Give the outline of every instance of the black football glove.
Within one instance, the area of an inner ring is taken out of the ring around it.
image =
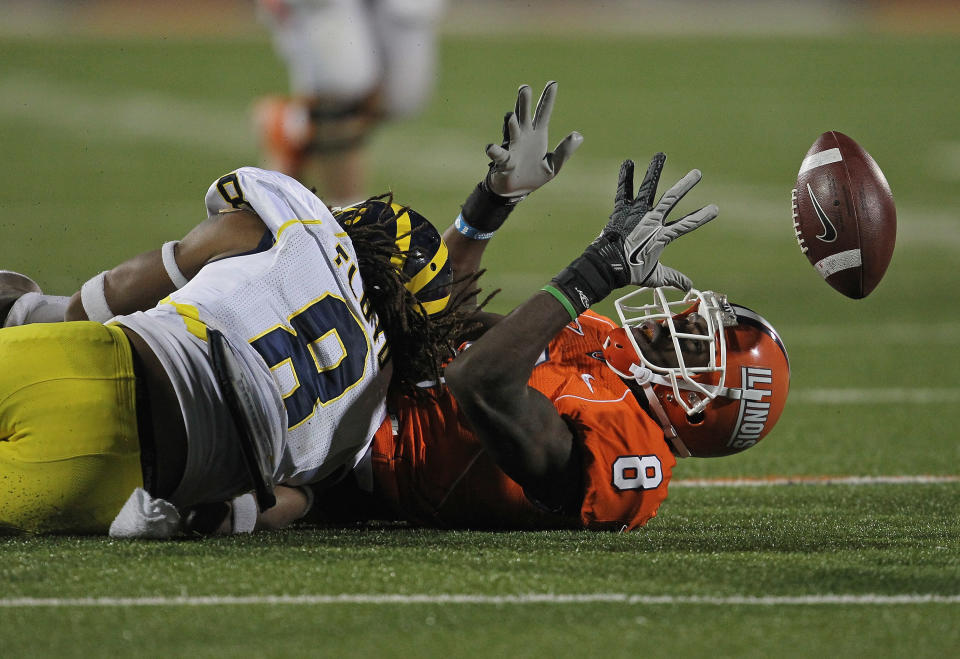
[[[693,283],[682,273],[659,262],[660,254],[671,241],[705,224],[717,216],[718,210],[715,205],[709,205],[670,223],[666,223],[666,217],[679,202],[701,179],[700,170],[693,170],[667,191],[654,208],[653,203],[666,155],[659,153],[653,157],[636,196],[633,195],[634,164],[631,160],[624,161],[620,170],[614,208],[609,221],[599,236],[579,257],[552,280],[551,285],[564,295],[578,314],[604,298],[613,290],[629,284],[653,287],[668,286],[688,291]]]

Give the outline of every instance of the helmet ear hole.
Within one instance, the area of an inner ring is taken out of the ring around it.
[[[702,424],[705,420],[706,416],[704,412],[702,411],[695,414],[686,416],[687,420],[690,425],[696,426]]]

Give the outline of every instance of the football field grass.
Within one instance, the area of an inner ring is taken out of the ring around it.
[[[770,436],[742,456],[679,463],[666,504],[645,528],[632,534],[447,532],[391,526],[337,529],[307,528],[252,537],[158,543],[85,538],[0,538],[0,656],[559,656],[951,656],[960,646],[960,299],[960,121],[957,114],[960,39],[869,35],[822,38],[582,36],[445,38],[440,79],[428,110],[415,120],[384,127],[372,142],[377,177],[370,193],[389,188],[444,227],[486,168],[483,145],[496,140],[519,83],[561,82],[551,141],[579,129],[586,141],[555,182],[525,201],[489,247],[485,287],[503,289],[491,306],[505,312],[555,275],[596,235],[609,213],[620,160],[668,152],[665,184],[698,166],[705,178],[682,204],[688,211],[714,201],[722,209],[719,219],[667,251],[664,261],[765,316],[780,330],[792,360],[791,394],[784,415]],[[285,91],[284,73],[265,38],[123,39],[0,37],[0,268],[29,272],[50,292],[71,293],[90,275],[182,235],[203,218],[203,196],[211,180],[258,157],[247,113],[255,96]],[[850,301],[827,286],[800,253],[793,235],[789,196],[801,159],[818,134],[837,129],[857,139],[877,160],[892,186],[899,214],[898,244],[885,279],[867,299]]]

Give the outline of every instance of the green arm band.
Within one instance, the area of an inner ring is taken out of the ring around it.
[[[546,285],[540,289],[550,294],[559,301],[570,315],[572,320],[576,319],[578,315],[575,309],[569,300],[562,292],[550,285]]]

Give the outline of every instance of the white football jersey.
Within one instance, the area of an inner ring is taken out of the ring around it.
[[[269,230],[258,250],[209,263],[190,281],[148,312],[115,319],[142,335],[164,364],[176,389],[186,421],[190,451],[183,487],[176,493],[181,501],[193,498],[183,488],[208,476],[212,468],[195,463],[204,459],[192,446],[199,441],[209,457],[220,438],[216,437],[223,407],[203,400],[211,394],[197,389],[211,385],[212,372],[207,362],[206,327],[221,331],[234,347],[277,433],[273,440],[276,483],[303,484],[355,467],[385,416],[386,374],[381,375],[378,356],[385,348],[385,338],[365,297],[353,245],[324,204],[296,180],[276,172],[244,167],[218,179],[205,196],[209,215],[239,207],[255,210]]]

